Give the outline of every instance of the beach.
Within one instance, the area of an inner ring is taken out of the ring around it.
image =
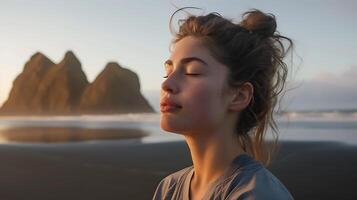
[[[77,199],[114,199],[151,199],[156,187],[160,180],[169,174],[190,165],[191,161],[187,145],[182,141],[147,143],[142,143],[140,139],[82,142],[50,144],[0,144],[0,195],[1,199],[13,200],[24,199],[48,200]],[[274,162],[268,169],[284,184],[296,199],[357,199],[357,195],[354,190],[357,177],[357,146],[334,142],[283,141],[279,153]]]

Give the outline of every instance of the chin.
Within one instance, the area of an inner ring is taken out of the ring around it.
[[[176,120],[171,120],[165,117],[162,117],[160,121],[160,128],[165,131],[175,133],[180,133],[183,129],[183,127],[178,124]]]
[[[177,133],[179,132],[178,128],[169,124],[165,123],[161,123],[160,125],[161,129],[167,132]]]

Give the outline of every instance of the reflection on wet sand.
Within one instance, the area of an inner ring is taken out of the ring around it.
[[[94,129],[70,127],[11,127],[13,128],[0,129],[0,137],[3,141],[24,142],[54,143],[63,142],[71,142],[93,140],[114,140],[121,139],[138,138],[143,137],[149,135],[147,132],[139,129]]]

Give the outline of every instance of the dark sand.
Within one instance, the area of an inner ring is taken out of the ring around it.
[[[0,199],[9,200],[31,199],[40,200],[62,200],[79,199],[90,200],[151,199],[157,185],[162,178],[171,173],[192,164],[186,143],[176,142],[149,144],[142,144],[139,140],[131,139],[132,140],[111,141],[92,143],[20,145],[0,144]],[[356,185],[357,177],[357,147],[330,142],[283,142],[277,160],[269,169],[284,183],[296,199],[357,199]]]

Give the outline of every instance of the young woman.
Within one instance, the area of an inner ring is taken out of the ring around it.
[[[161,87],[160,99],[161,103],[161,128],[166,131],[182,134],[185,138],[191,153],[193,166],[187,167],[164,178],[157,187],[153,199],[207,200],[212,199],[243,199],[286,200],[294,198],[286,188],[264,165],[269,165],[272,149],[277,144],[269,146],[263,141],[268,126],[277,134],[277,128],[273,116],[273,111],[279,95],[284,87],[287,75],[287,65],[283,62],[283,58],[290,50],[293,43],[289,38],[279,35],[276,29],[276,21],[274,15],[264,13],[258,10],[252,10],[243,14],[243,22],[236,24],[214,12],[203,16],[190,16],[186,19],[181,21],[179,29],[172,43],[173,47],[170,58],[165,62],[166,75]],[[283,39],[289,42],[288,48],[284,48]]]

